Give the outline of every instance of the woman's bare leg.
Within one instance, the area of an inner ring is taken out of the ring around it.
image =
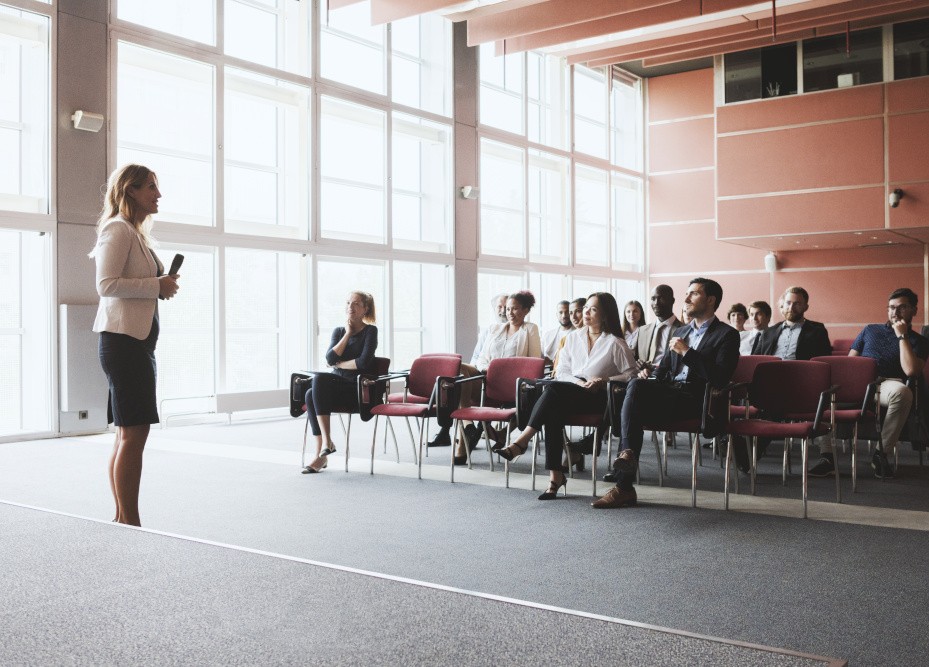
[[[113,470],[113,478],[119,511],[118,522],[136,526],[141,526],[138,505],[138,500],[142,470],[142,466],[144,449],[151,425],[135,425],[137,426],[118,427],[117,431],[120,442],[115,458]]]
[[[317,415],[317,419],[321,432],[321,436],[318,441],[317,456],[320,454],[322,445],[323,446],[330,449],[335,450],[334,444],[331,438],[331,415]]]
[[[108,477],[112,494],[114,499],[115,509],[115,515],[114,522],[119,522],[120,518],[120,513],[119,498],[116,490],[115,475],[115,464],[120,443],[120,428],[117,426],[114,442],[113,450],[108,463]]]

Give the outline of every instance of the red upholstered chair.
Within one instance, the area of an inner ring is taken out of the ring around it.
[[[417,454],[416,441],[412,436],[414,460],[419,466],[419,478],[421,478],[421,461],[424,435],[426,428],[426,419],[438,415],[436,404],[436,386],[438,378],[445,376],[457,376],[460,371],[461,355],[437,355],[429,356],[424,355],[414,360],[409,371],[382,376],[379,380],[406,379],[405,395],[426,396],[426,402],[390,402],[372,407],[371,414],[375,417],[371,448],[371,475],[374,471],[374,455],[378,421],[380,416],[384,416],[388,421],[390,417],[405,417],[409,427],[409,417],[419,420],[419,437]]]
[[[334,414],[348,414],[348,421],[345,438],[345,471],[348,472],[351,422],[351,414],[359,414],[362,421],[369,421],[372,417],[371,410],[375,405],[383,403],[388,382],[377,379],[381,376],[386,375],[389,369],[390,358],[374,357],[374,373],[358,375],[357,383],[358,410],[348,406],[333,411]],[[321,372],[299,371],[291,374],[290,387],[290,413],[295,419],[306,414],[305,395],[309,378]],[[307,417],[305,426],[301,456],[301,468],[306,468],[305,457],[309,421]]]
[[[829,420],[832,428],[833,445],[838,433],[837,426],[852,425],[850,438],[852,481],[852,491],[856,491],[857,473],[857,441],[860,423],[868,422],[876,425],[879,413],[879,406],[876,401],[879,386],[877,364],[874,359],[860,356],[823,356],[810,359],[828,364],[831,369],[831,384],[838,387],[825,418]],[[838,462],[836,457],[835,466],[838,471]]]
[[[422,395],[416,392],[426,390],[424,386],[411,387],[408,379],[402,392],[391,392],[387,394],[386,403],[408,403],[425,405],[429,402],[434,385],[434,383],[429,385],[429,393]],[[461,355],[456,353],[426,353],[421,355],[421,358],[430,357],[451,357],[457,359],[460,366]],[[408,417],[405,419],[410,437],[415,447],[416,439]],[[408,377],[408,375],[403,373],[395,375],[397,377]],[[386,431],[384,444],[386,453]],[[424,435],[428,439],[428,429]],[[394,441],[396,446],[396,437],[394,434]],[[457,369],[453,375],[457,375]],[[393,431],[392,425],[390,430]]]
[[[730,404],[729,413],[730,419],[743,419],[757,416],[758,411],[756,407],[750,406],[746,407],[743,403],[748,393],[748,387],[754,376],[755,368],[762,363],[782,361],[779,357],[771,355],[742,355],[739,360],[731,382],[735,386],[730,395]]]
[[[807,518],[808,477],[807,473],[809,445],[813,438],[829,433],[830,427],[824,416],[835,389],[831,384],[831,367],[821,362],[807,361],[764,362],[756,367],[753,379],[749,387],[749,405],[756,407],[765,415],[765,419],[746,419],[729,422],[728,429],[729,434],[752,438],[752,461],[757,461],[757,438],[785,439],[785,456],[787,438],[801,438],[802,454],[802,483],[803,517]],[[728,474],[732,457],[732,446],[727,449],[726,468]],[[752,471],[752,491],[754,494],[756,472],[754,465]],[[811,414],[813,418],[794,421],[787,420]],[[727,483],[725,490],[727,507],[729,490]]]
[[[855,339],[837,339],[832,341],[832,356],[847,356]]]
[[[477,421],[484,424],[484,439],[490,460],[490,468],[494,470],[493,457],[487,427],[490,422],[507,422],[507,445],[509,445],[511,436],[510,420],[516,413],[517,382],[519,378],[540,378],[544,371],[544,359],[532,357],[505,357],[491,360],[486,373],[456,381],[454,385],[459,386],[467,382],[481,382],[482,388],[480,406],[455,409],[450,416],[455,422],[458,438],[463,439],[462,421]],[[454,446],[451,452],[451,481],[454,482]],[[440,381],[439,393],[452,388],[443,386]],[[468,452],[468,467],[472,466],[470,452]],[[444,399],[440,394],[440,402]]]

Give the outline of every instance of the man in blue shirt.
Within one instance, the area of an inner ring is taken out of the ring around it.
[[[881,432],[882,448],[878,448],[873,455],[871,464],[878,478],[894,475],[888,459],[894,450],[913,403],[913,391],[905,384],[907,377],[920,375],[929,353],[929,340],[913,331],[911,324],[917,310],[918,296],[908,288],[899,288],[890,295],[888,303],[888,322],[868,325],[857,336],[849,352],[849,356],[863,356],[876,359],[879,376],[885,378],[880,387],[880,399],[884,417]],[[830,443],[823,443],[822,458],[809,472],[810,476],[824,477],[834,474],[834,454]]]
[[[685,297],[685,310],[691,323],[677,329],[669,340],[668,350],[650,378],[636,377],[629,383],[621,414],[621,452],[613,464],[616,475],[616,486],[591,505],[595,508],[618,508],[636,504],[637,498],[633,485],[637,463],[642,447],[644,426],[666,418],[683,419],[700,416],[707,384],[718,389],[725,387],[731,379],[738,363],[740,338],[736,330],[718,319],[715,314],[722,300],[722,288],[715,280],[695,277],[691,282]]]

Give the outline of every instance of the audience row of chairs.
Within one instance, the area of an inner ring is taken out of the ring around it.
[[[655,433],[688,433],[691,439],[691,505],[696,506],[697,476],[701,455],[700,436],[716,438],[740,436],[752,442],[750,470],[752,495],[755,491],[759,439],[784,440],[782,479],[786,485],[789,463],[789,449],[794,440],[801,443],[803,517],[807,516],[808,477],[807,468],[809,447],[814,437],[827,436],[850,440],[852,491],[857,491],[857,440],[863,434],[871,441],[879,438],[880,409],[878,368],[872,358],[834,355],[806,361],[787,361],[760,355],[741,357],[731,384],[722,391],[707,389],[702,415],[698,419],[660,421],[646,426]],[[428,436],[428,421],[433,420],[464,438],[462,424],[467,421],[484,423],[484,442],[494,471],[488,423],[504,424],[509,444],[512,422],[521,430],[530,410],[524,404],[545,387],[543,359],[516,357],[494,359],[485,373],[469,378],[459,375],[461,356],[456,354],[433,354],[420,356],[407,371],[389,373],[389,359],[376,357],[376,374],[359,376],[357,384],[359,415],[363,422],[375,418],[370,455],[373,475],[378,418],[403,417],[406,421],[421,479],[424,442]],[[577,414],[567,425],[596,429],[596,444],[606,432],[620,436],[620,411],[626,383],[610,382],[607,414]],[[294,373],[291,377],[291,415],[298,418],[306,412],[300,383],[309,373]],[[463,383],[480,382],[480,402],[474,407],[458,408]],[[728,510],[734,448],[726,446],[724,482],[725,506]],[[657,436],[653,438],[658,464],[658,483],[662,486],[667,469],[667,446],[659,446]],[[345,446],[345,470],[349,468],[351,416],[349,412]],[[538,438],[531,451],[533,490],[535,483]],[[404,380],[403,392],[389,393],[390,381]],[[841,478],[836,465],[836,502],[841,502]],[[593,492],[596,496],[597,471],[595,454],[592,468]],[[307,436],[305,428],[301,465],[305,465]],[[509,463],[505,463],[505,484],[509,487]],[[454,483],[455,465],[451,464],[450,480]],[[414,435],[411,418],[418,424],[418,433]]]

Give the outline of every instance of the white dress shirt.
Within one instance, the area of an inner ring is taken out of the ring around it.
[[[542,350],[542,355],[552,361],[560,348],[561,340],[569,333],[575,330],[573,327],[566,329],[560,326],[547,331],[543,334],[541,342]]]
[[[541,343],[538,326],[530,322],[524,322],[518,331],[511,336],[508,335],[509,323],[495,324],[489,331],[478,359],[475,365],[480,371],[485,371],[492,359],[503,357],[536,357],[541,358]]]
[[[740,355],[751,355],[754,343],[758,336],[764,330],[752,329],[750,330],[740,332]]]
[[[562,381],[573,382],[580,378],[590,379],[596,377],[607,378],[611,380],[630,380],[637,370],[634,356],[624,338],[606,332],[602,333],[588,351],[588,328],[584,327],[568,334],[560,354],[555,378]]]

